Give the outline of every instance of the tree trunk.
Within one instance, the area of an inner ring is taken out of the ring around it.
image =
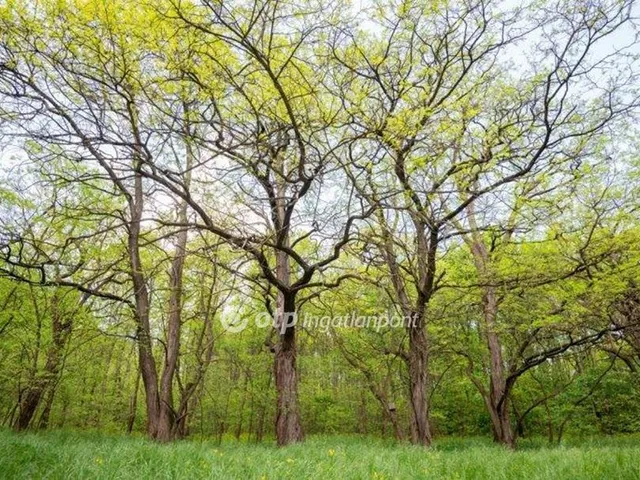
[[[136,379],[135,383],[134,390],[130,399],[129,408],[129,413],[127,421],[127,433],[130,434],[132,433],[136,415],[137,405],[137,400],[140,381],[141,374],[137,369],[136,374]]]
[[[280,340],[275,348],[275,365],[274,372],[276,384],[277,398],[276,429],[277,445],[282,446],[305,440],[301,424],[298,402],[298,381],[296,365],[296,349],[295,326],[289,324],[295,313],[295,295],[286,295],[280,294],[281,299],[278,303],[278,318],[276,324],[280,334]]]
[[[56,384],[54,383],[47,391],[45,398],[44,405],[38,424],[38,429],[42,430],[46,430],[48,428],[50,415],[56,391]]]
[[[173,382],[177,367],[180,348],[182,310],[183,276],[188,236],[188,229],[182,229],[177,235],[174,257],[172,261],[169,277],[170,294],[166,344],[165,363],[160,382],[159,405],[159,423],[156,439],[165,442],[175,439],[178,435],[178,416],[174,408],[173,395]],[[191,170],[194,154],[192,150],[190,141],[186,139],[186,162],[185,189],[189,188],[191,181]],[[187,202],[183,199],[179,203],[177,219],[178,223],[186,223],[188,219],[187,212]],[[188,120],[183,131],[187,139],[191,135]],[[185,112],[185,121],[187,120],[188,104],[183,104]],[[182,408],[187,409],[186,402]],[[179,429],[185,429],[183,424]],[[186,410],[183,417],[186,418]]]
[[[428,416],[428,404],[426,388],[427,382],[427,364],[428,354],[426,336],[421,317],[416,317],[415,325],[409,325],[409,349],[407,361],[408,365],[410,390],[411,422],[411,439],[412,443],[420,445],[429,446],[432,440]]]
[[[510,448],[515,448],[516,444],[516,440],[510,418],[508,406],[508,401],[505,401],[499,405],[494,402],[493,398],[486,398],[485,402],[489,411],[492,423],[492,428],[494,441]]]
[[[14,424],[14,429],[17,431],[21,431],[27,429],[33,417],[38,406],[43,392],[43,387],[39,384],[29,387],[20,405],[19,415]]]
[[[20,431],[28,428],[32,420],[45,392],[49,390],[48,398],[52,403],[58,378],[59,377],[64,349],[71,332],[72,324],[71,320],[63,321],[59,307],[57,294],[54,294],[51,301],[52,333],[52,342],[47,353],[47,357],[43,373],[40,375],[36,374],[32,384],[28,387],[26,392],[22,397],[19,414],[13,426],[16,431]]]
[[[145,392],[145,397],[147,417],[147,433],[150,438],[156,438],[159,421],[159,398],[156,367],[152,352],[152,345],[149,327],[148,312],[148,302],[138,302],[137,313],[139,320],[137,331],[139,362],[140,371]],[[137,292],[142,288],[146,290],[146,286],[140,287],[140,282],[134,282],[134,287]],[[143,296],[136,292],[137,297]]]
[[[490,379],[489,411],[491,416],[495,441],[511,448],[515,448],[515,437],[512,426],[509,411],[509,401],[507,388],[505,379],[501,348],[497,336],[492,330],[487,333],[487,339],[491,358]],[[489,323],[487,327],[492,328],[494,323]]]
[[[485,400],[492,422],[494,440],[510,448],[515,448],[515,437],[509,413],[509,394],[506,383],[505,370],[501,343],[496,330],[496,321],[498,309],[498,300],[495,287],[486,285],[483,289],[482,301],[484,326],[484,333],[490,358],[489,374],[490,378],[490,388],[488,396]],[[490,260],[488,251],[482,239],[476,234],[471,244],[471,249],[479,276],[482,282],[489,285],[491,280],[489,265]]]
[[[153,356],[149,317],[150,300],[145,277],[143,272],[139,244],[139,240],[143,207],[142,175],[136,171],[135,180],[134,198],[130,201],[130,208],[131,220],[128,226],[128,250],[135,301],[135,317],[137,325],[137,338],[139,358],[139,365],[145,391],[147,418],[147,433],[149,437],[155,439],[158,431],[160,403],[158,388],[158,378],[155,360]],[[136,169],[139,168],[140,161],[136,160]]]
[[[380,210],[377,214],[382,229],[384,258],[387,264],[399,307],[406,319],[412,319],[406,326],[409,339],[409,351],[404,357],[409,372],[409,396],[411,412],[410,428],[411,432],[411,442],[420,445],[429,446],[432,439],[428,415],[427,380],[428,347],[424,321],[424,312],[432,295],[434,286],[436,253],[438,241],[438,229],[429,229],[429,237],[426,236],[426,226],[423,220],[417,215],[411,215],[415,228],[415,238],[417,247],[416,256],[420,278],[416,285],[418,292],[418,297],[413,307],[406,289],[401,268],[396,256],[393,239],[386,225],[386,220]]]
[[[296,366],[296,350],[295,319],[296,309],[295,302],[296,292],[288,290],[291,283],[291,272],[289,254],[282,250],[276,250],[276,276],[279,283],[275,324],[279,336],[279,340],[274,349],[274,373],[277,395],[276,418],[276,436],[278,445],[282,446],[297,442],[303,441],[304,436],[301,424],[298,402],[298,380]],[[289,225],[287,217],[286,198],[286,184],[278,183],[275,211],[272,212],[276,231],[278,246],[289,247]]]
[[[170,279],[170,294],[165,363],[160,384],[160,406],[157,439],[164,442],[174,439],[176,435],[176,417],[173,400],[173,381],[177,365],[180,346],[182,285],[187,237],[187,231],[183,230],[179,233],[176,246],[176,252],[171,266]],[[186,204],[182,204],[179,221],[186,221]]]

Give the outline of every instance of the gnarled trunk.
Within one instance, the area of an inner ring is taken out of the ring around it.
[[[142,379],[145,392],[145,401],[147,417],[147,426],[146,428],[148,436],[155,439],[158,431],[159,421],[160,402],[159,398],[157,374],[155,361],[152,352],[152,347],[147,310],[147,306],[136,307],[138,319],[137,336],[140,373]],[[136,285],[135,281],[133,287],[137,289]]]

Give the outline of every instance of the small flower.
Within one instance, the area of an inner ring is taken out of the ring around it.
[[[95,459],[95,463],[99,465],[102,465],[104,461],[101,457],[96,457]]]
[[[288,458],[286,459],[287,463],[291,464],[294,463],[294,459],[290,458]]]
[[[335,450],[333,449],[329,449],[328,451],[328,455],[331,457],[333,457],[335,454]]]

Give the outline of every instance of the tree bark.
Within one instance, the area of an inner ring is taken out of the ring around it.
[[[160,382],[159,405],[159,422],[156,440],[163,442],[171,441],[179,436],[179,430],[185,431],[187,427],[184,423],[178,427],[179,418],[186,420],[186,409],[188,405],[188,398],[180,406],[181,413],[177,414],[174,408],[173,395],[173,382],[177,367],[180,347],[182,312],[183,276],[188,236],[188,232],[185,228],[177,234],[175,254],[170,267],[169,283],[170,293],[166,345],[165,363]],[[189,188],[191,181],[191,170],[193,163],[194,153],[189,139],[191,135],[187,118],[189,107],[187,103],[183,103],[185,114],[185,125],[184,129],[186,152],[186,162],[185,189]],[[179,203],[177,219],[178,223],[187,223],[187,202],[183,199]]]
[[[164,442],[174,439],[177,435],[176,426],[176,415],[173,400],[173,381],[177,365],[180,346],[181,318],[181,304],[184,264],[187,239],[187,231],[183,230],[178,235],[176,247],[176,253],[171,266],[170,281],[170,294],[165,363],[160,384],[160,406],[157,439]],[[181,206],[180,221],[186,221],[186,202]]]
[[[411,300],[403,278],[403,274],[395,252],[393,239],[387,227],[385,217],[379,212],[378,217],[382,230],[382,249],[396,296],[396,301],[406,320],[410,320],[406,326],[409,339],[409,352],[403,357],[407,365],[409,377],[409,401],[411,409],[410,431],[412,443],[430,447],[432,437],[429,420],[429,408],[427,394],[428,347],[425,326],[425,312],[434,290],[436,252],[438,241],[438,230],[430,228],[428,237],[426,225],[419,215],[413,214],[412,219],[415,229],[416,253],[418,268],[418,277],[415,283],[418,294],[414,304]]]
[[[34,415],[41,398],[43,392],[43,388],[40,381],[38,379],[38,383],[29,387],[20,404],[19,414],[14,424],[14,429],[17,431],[21,431],[27,429]]]
[[[277,395],[276,431],[277,445],[282,446],[303,441],[304,437],[302,428],[298,403],[298,380],[296,364],[296,348],[295,325],[288,325],[295,314],[295,294],[280,294],[281,299],[278,303],[278,310],[276,326],[281,333],[279,342],[275,347],[275,359],[274,372]]]
[[[505,369],[501,343],[496,330],[496,321],[498,309],[498,300],[495,287],[491,286],[490,263],[489,253],[485,244],[475,231],[471,244],[471,250],[478,273],[479,279],[485,284],[483,288],[482,300],[484,327],[484,334],[489,354],[490,361],[489,374],[490,378],[489,393],[484,395],[485,403],[491,418],[494,440],[510,448],[515,448],[516,441],[509,412],[509,393],[505,373]]]
[[[276,264],[276,276],[279,283],[276,310],[275,327],[280,338],[274,349],[274,373],[277,397],[275,429],[278,447],[303,441],[304,437],[301,422],[298,401],[297,353],[295,323],[296,319],[296,291],[289,289],[291,282],[291,272],[290,259],[288,253],[282,250],[275,250]],[[272,213],[273,224],[276,230],[277,244],[282,247],[289,247],[289,231],[290,227],[286,197],[287,184],[278,179],[276,186],[277,195]]]
[[[485,398],[485,402],[491,418],[493,437],[495,442],[502,444],[510,448],[515,448],[516,444],[516,439],[514,434],[508,407],[508,401],[505,401],[498,405],[494,399],[493,392],[490,396]]]
[[[140,371],[145,391],[145,396],[147,416],[147,433],[150,438],[156,438],[159,425],[160,400],[158,389],[158,378],[155,360],[153,356],[149,317],[149,310],[150,306],[149,295],[142,267],[139,242],[143,209],[143,196],[142,175],[137,171],[140,167],[141,161],[136,159],[136,170],[134,190],[134,194],[129,203],[131,219],[128,226],[128,250],[135,301],[135,317],[137,325],[137,339]]]
[[[427,379],[427,365],[428,355],[426,335],[423,323],[421,317],[414,317],[415,325],[411,324],[408,328],[409,338],[409,349],[407,361],[409,374],[411,414],[411,435],[412,443],[426,446],[430,446],[432,439],[428,416],[428,402],[426,393]]]
[[[46,430],[48,428],[50,415],[52,408],[55,395],[56,391],[56,384],[54,383],[47,391],[44,402],[44,406],[38,422],[38,429],[42,430]]]
[[[127,433],[130,434],[132,433],[136,415],[137,405],[137,401],[140,379],[141,376],[139,371],[137,369],[136,374],[136,379],[135,383],[134,390],[131,396],[129,406],[129,412],[127,420]]]

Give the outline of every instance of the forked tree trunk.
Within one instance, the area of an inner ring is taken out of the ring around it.
[[[491,397],[484,399],[491,417],[492,425],[492,429],[494,441],[510,448],[515,448],[516,444],[516,439],[511,422],[511,417],[509,413],[508,401],[505,401],[499,405]]]
[[[497,326],[496,322],[498,310],[498,300],[495,287],[491,286],[490,263],[489,253],[483,241],[477,233],[471,243],[471,250],[479,277],[487,286],[483,287],[482,303],[483,309],[484,333],[490,358],[490,366],[489,370],[490,384],[488,397],[485,393],[485,401],[491,418],[494,440],[510,448],[515,448],[516,441],[509,412],[509,394],[506,379],[502,347],[497,331]]]
[[[146,431],[149,437],[155,439],[158,431],[159,421],[159,400],[158,383],[156,366],[152,351],[152,347],[147,310],[146,306],[142,308],[138,307],[139,324],[137,330],[137,335],[140,372],[145,392],[145,401],[147,417]]]
[[[418,300],[413,305],[403,280],[404,275],[397,258],[392,237],[386,226],[386,221],[383,214],[379,211],[378,216],[380,225],[385,226],[382,230],[383,241],[382,245],[385,258],[400,308],[405,318],[410,320],[406,327],[409,338],[409,350],[404,357],[409,372],[409,397],[411,412],[410,426],[412,443],[425,446],[430,446],[432,438],[429,421],[429,412],[427,396],[427,384],[428,350],[424,319],[424,312],[433,292],[433,288],[435,276],[435,257],[438,241],[437,230],[431,229],[427,238],[426,233],[426,226],[423,220],[416,215],[412,216],[416,232],[417,257],[420,275]]]
[[[487,332],[488,342],[491,358],[490,381],[491,381],[489,398],[485,400],[487,404],[492,422],[494,441],[502,444],[510,448],[515,448],[516,440],[511,422],[511,417],[509,411],[509,395],[506,384],[501,349],[496,335],[492,332]]]
[[[169,279],[170,294],[165,362],[160,382],[159,404],[159,422],[156,440],[166,442],[179,437],[179,430],[184,430],[187,425],[178,426],[179,417],[174,408],[173,395],[173,382],[177,367],[180,348],[183,284],[183,276],[188,236],[187,230],[183,229],[178,234],[176,240],[175,254],[171,264]],[[191,170],[194,154],[190,141],[186,140],[186,162],[185,189],[189,188],[191,181]],[[187,223],[187,204],[186,200],[181,200],[178,210],[178,223]],[[186,122],[184,132],[187,138],[192,134]],[[188,105],[184,104],[185,114],[185,121]],[[186,410],[183,416],[186,421]],[[186,403],[183,408],[187,407]]]
[[[157,440],[165,442],[174,439],[177,435],[176,414],[173,401],[173,382],[177,366],[180,344],[181,320],[182,307],[181,303],[184,265],[186,253],[187,231],[183,230],[178,234],[175,257],[172,262],[170,276],[170,294],[165,363],[160,384],[160,401],[159,422],[157,434]],[[186,203],[181,206],[179,221],[186,221]]]

